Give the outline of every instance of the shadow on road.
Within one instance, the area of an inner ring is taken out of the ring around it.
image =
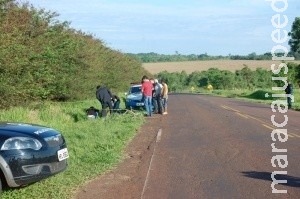
[[[281,175],[279,174],[275,176],[276,180],[287,180],[287,183],[281,183],[281,185],[286,186],[295,187],[299,187],[300,189],[300,179],[299,177],[295,177],[287,175]],[[270,181],[272,181],[271,174],[273,173],[267,172],[263,172],[251,171],[248,171],[244,172],[240,172],[246,177],[258,179]]]

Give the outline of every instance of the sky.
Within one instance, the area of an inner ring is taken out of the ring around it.
[[[295,17],[300,17],[300,1],[298,0],[277,0],[277,3],[273,2],[276,7],[283,8],[285,1],[288,6],[284,12],[278,13],[271,6],[272,2],[263,0],[152,0],[91,0],[87,1],[77,0],[26,0],[36,8],[41,8],[58,13],[58,19],[61,21],[66,21],[70,22],[70,27],[92,35],[96,38],[102,40],[109,48],[125,53],[147,53],[152,52],[160,54],[182,54],[186,55],[193,54],[197,55],[206,53],[209,55],[247,55],[254,52],[258,54],[270,52],[273,47],[277,45],[272,39],[271,34],[276,28],[271,23],[272,17],[276,14],[286,15],[288,19],[288,25],[280,30],[285,30],[289,32]],[[289,49],[288,42],[281,44]]]

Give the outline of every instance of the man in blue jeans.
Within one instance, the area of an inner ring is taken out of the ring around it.
[[[142,87],[143,88],[141,88],[144,100],[144,104],[147,114],[147,116],[152,116],[152,95],[153,85],[147,77],[148,76],[144,76],[143,78]]]

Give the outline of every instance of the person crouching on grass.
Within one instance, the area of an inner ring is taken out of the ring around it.
[[[92,106],[90,108],[86,109],[87,118],[90,119],[96,119],[99,115],[99,109],[97,109]]]
[[[147,76],[145,76],[143,77],[142,88],[141,88],[144,101],[144,105],[147,113],[147,116],[152,116],[152,95],[153,85],[150,81]]]
[[[113,94],[112,97],[113,108],[113,112],[118,112],[116,113],[120,112],[120,99],[117,95]]]

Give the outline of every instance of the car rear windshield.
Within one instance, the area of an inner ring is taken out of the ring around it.
[[[137,86],[135,87],[131,87],[130,92],[131,93],[140,93],[141,91],[141,86]]]

